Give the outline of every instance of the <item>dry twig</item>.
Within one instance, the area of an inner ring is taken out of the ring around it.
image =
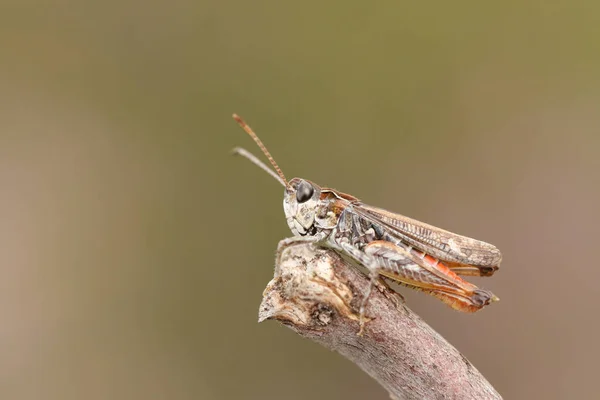
[[[357,365],[385,388],[393,399],[501,399],[500,395],[467,359],[406,306],[398,295],[382,284],[371,296],[366,313],[373,319],[366,324],[364,334],[358,337],[358,310],[362,296],[368,284],[368,278],[332,251],[316,248],[309,244],[297,244],[284,250],[280,264],[276,266],[274,277],[265,290],[259,312],[259,321],[270,319],[278,320],[301,335],[343,355]]]

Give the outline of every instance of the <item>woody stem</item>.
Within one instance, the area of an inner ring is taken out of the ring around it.
[[[360,308],[363,296],[370,284],[369,278],[353,267],[332,251],[319,248],[300,242],[283,249],[279,263],[276,267],[274,279],[267,286],[259,312],[259,321],[270,319],[278,320],[299,334],[343,355],[376,380],[395,399],[451,398],[480,399],[501,399],[500,395],[468,360],[417,315],[407,308],[394,292],[382,285],[372,291],[365,311],[367,318],[362,336],[358,336]]]

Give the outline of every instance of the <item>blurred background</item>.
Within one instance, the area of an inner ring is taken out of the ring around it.
[[[475,315],[460,315],[431,297],[402,289],[410,307],[469,358],[506,399],[591,398],[597,389],[598,331],[598,243],[600,220],[600,5],[593,1],[413,2],[401,1],[289,2],[267,1],[48,1],[2,0],[0,14],[0,399],[387,399],[385,391],[352,364],[274,322],[256,323],[262,291],[272,276],[276,242],[289,235],[282,209],[282,188],[263,172],[229,152],[237,144],[258,153],[256,146],[230,117],[233,111],[242,115],[263,139],[289,178],[299,176],[352,194],[367,202],[498,246],[505,254],[501,270],[492,278],[471,280],[497,294],[502,300]]]

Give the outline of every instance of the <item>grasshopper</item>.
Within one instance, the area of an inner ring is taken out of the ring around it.
[[[246,149],[234,148],[234,153],[243,156],[267,172],[285,187],[283,205],[288,225],[294,236],[281,241],[278,247],[278,260],[285,248],[299,242],[306,242],[335,251],[369,270],[370,283],[361,303],[359,316],[361,333],[365,320],[365,310],[372,290],[380,276],[405,286],[434,296],[456,310],[472,313],[499,299],[489,291],[481,289],[458,276],[491,276],[499,267],[502,255],[496,247],[488,243],[456,234],[410,218],[362,203],[358,198],[330,188],[322,187],[306,179],[296,178],[288,181],[282,171],[260,139],[240,117],[234,113],[233,117],[258,145],[273,167],[275,172]]]

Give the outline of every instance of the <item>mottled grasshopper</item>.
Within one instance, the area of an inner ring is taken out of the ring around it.
[[[278,258],[287,246],[299,242],[308,242],[331,249],[367,268],[370,273],[371,284],[364,296],[360,309],[361,332],[365,315],[365,308],[373,287],[380,275],[408,287],[433,295],[454,309],[465,312],[474,312],[499,299],[489,291],[481,289],[462,279],[457,275],[478,276],[491,276],[499,267],[502,257],[500,251],[493,245],[457,234],[378,208],[364,204],[353,196],[328,188],[323,188],[305,179],[295,178],[288,182],[278,165],[259,138],[241,118],[234,114],[234,118],[253,139],[271,163],[277,174],[245,149],[237,148],[233,152],[247,158],[279,181],[285,188],[283,205],[288,225],[294,236],[281,241],[278,250]]]

